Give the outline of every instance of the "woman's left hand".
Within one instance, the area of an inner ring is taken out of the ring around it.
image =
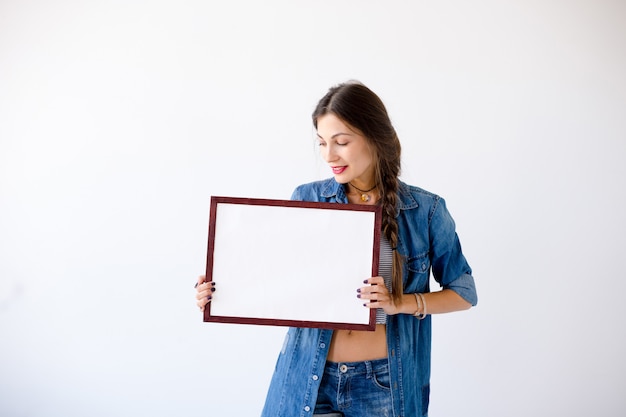
[[[394,303],[392,297],[385,284],[383,277],[378,276],[365,280],[366,286],[362,287],[357,290],[358,294],[356,295],[361,299],[367,301],[364,305],[370,308],[381,308],[389,315],[393,315],[402,312],[400,307]]]

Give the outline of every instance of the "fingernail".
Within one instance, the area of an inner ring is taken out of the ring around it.
[[[214,281],[210,281],[210,284],[213,286],[215,286],[215,282]]]
[[[357,298],[361,298],[361,294],[359,294],[358,293]]]
[[[211,300],[212,298],[212,296],[208,296],[207,299],[207,300]]]
[[[197,281],[194,286],[194,288],[197,288],[198,284]]]
[[[356,290],[359,294],[361,291],[360,287],[359,289]]]
[[[366,280],[363,281],[366,285],[368,282],[367,278]]]
[[[367,304],[364,303],[363,306],[366,307],[367,307]]]
[[[213,286],[210,290],[213,292],[216,290]]]

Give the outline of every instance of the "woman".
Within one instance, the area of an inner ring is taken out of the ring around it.
[[[377,95],[359,82],[350,82],[331,88],[318,104],[313,115],[321,155],[332,170],[333,178],[298,186],[291,197],[295,200],[382,205],[383,213],[379,276],[366,279],[354,295],[364,301],[365,307],[377,309],[376,331],[360,331],[290,328],[277,362],[263,412],[266,417],[286,417],[320,415],[342,415],[346,417],[385,416],[427,416],[429,398],[431,331],[431,315],[468,309],[478,302],[470,267],[463,256],[453,221],[442,198],[419,188],[400,182],[400,144],[384,105]],[[201,276],[197,288],[197,303],[201,310],[209,303],[216,286]],[[444,289],[436,292],[429,292],[429,271]]]

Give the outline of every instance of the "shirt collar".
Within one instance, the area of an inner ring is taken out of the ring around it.
[[[329,178],[323,185],[321,192],[321,196],[327,198],[332,198],[334,197],[337,202],[348,203],[347,196],[346,196],[344,187],[341,183],[336,182],[334,178]],[[413,196],[408,185],[401,181],[399,181],[398,196],[398,203],[396,215],[402,210],[417,208],[418,207],[418,203]]]

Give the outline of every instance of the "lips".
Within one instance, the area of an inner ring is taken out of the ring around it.
[[[338,166],[336,167],[331,167],[333,174],[338,175],[345,171],[347,168],[347,166]]]

